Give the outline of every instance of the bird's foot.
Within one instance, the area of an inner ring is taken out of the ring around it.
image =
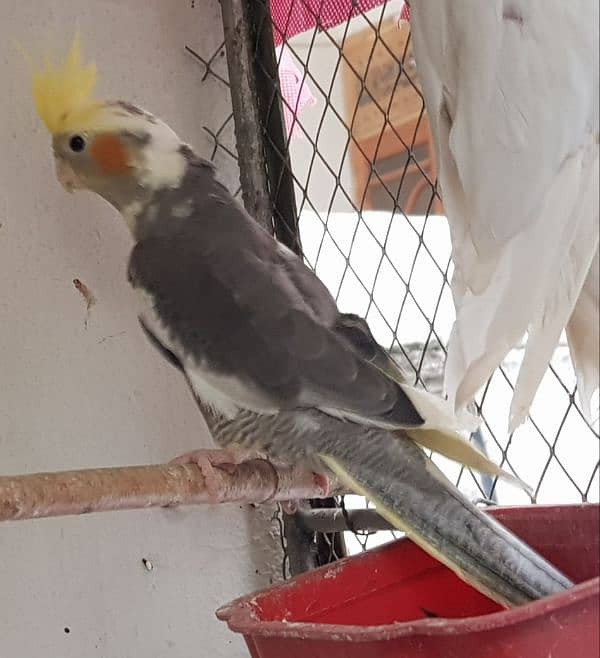
[[[172,460],[170,463],[182,465],[189,464],[194,464],[198,466],[204,478],[206,490],[210,501],[216,503],[220,501],[222,481],[216,472],[216,468],[231,474],[236,470],[237,466],[251,459],[257,458],[258,454],[246,450],[238,449],[201,449],[186,453]]]
[[[169,463],[182,465],[191,463],[198,466],[205,480],[205,487],[210,501],[215,503],[220,502],[222,493],[222,479],[218,476],[217,469],[233,475],[238,465],[251,460],[260,459],[269,462],[273,468],[277,468],[264,455],[258,452],[239,448],[229,448],[227,449],[201,449],[186,453],[174,459]],[[330,490],[330,479],[323,473],[314,472],[313,476],[315,485],[322,490],[324,497]],[[299,504],[299,500],[290,500],[282,502],[282,508],[285,513],[292,514],[296,512]]]

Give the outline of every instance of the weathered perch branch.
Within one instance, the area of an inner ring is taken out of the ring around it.
[[[5,521],[89,513],[94,512],[210,503],[203,475],[195,464],[177,465],[154,465],[95,469],[10,476],[0,476],[0,521]],[[219,485],[219,502],[235,502],[242,501],[260,503],[270,500],[277,501],[324,497],[328,495],[315,479],[314,473],[304,469],[277,466],[260,458],[241,463],[232,474],[219,470],[215,474],[221,481]]]

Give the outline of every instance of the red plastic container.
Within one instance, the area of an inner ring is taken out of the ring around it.
[[[578,584],[569,591],[521,607],[505,610],[457,578],[452,572],[407,540],[400,540],[303,575],[278,586],[238,599],[216,613],[235,632],[243,633],[252,658],[595,658],[600,655],[599,628],[599,558],[600,509],[598,504],[554,507],[536,506],[494,509],[491,513],[502,523],[525,540]]]

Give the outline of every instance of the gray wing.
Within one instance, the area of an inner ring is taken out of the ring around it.
[[[366,320],[354,314],[347,313],[338,315],[335,325],[336,331],[352,343],[353,348],[358,352],[363,359],[372,364],[390,378],[400,383],[407,383],[407,378],[399,366],[393,359],[377,342],[372,334]]]
[[[224,240],[221,233],[207,233],[193,221],[174,233],[146,238],[136,244],[130,262],[130,283],[151,295],[155,311],[169,338],[168,345],[155,335],[155,339],[184,363],[188,377],[190,366],[210,376],[211,386],[221,387],[222,395],[235,395],[238,403],[257,410],[314,407],[338,415],[388,427],[412,427],[421,425],[423,420],[402,389],[379,370],[365,360],[336,324],[340,316],[331,297],[317,277],[294,255],[282,252],[272,237],[251,232],[236,239]]]

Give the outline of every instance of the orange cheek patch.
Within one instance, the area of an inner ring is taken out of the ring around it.
[[[118,137],[111,135],[101,135],[95,138],[91,146],[91,155],[105,173],[110,174],[123,174],[129,169],[129,165],[127,149],[123,143]]]

